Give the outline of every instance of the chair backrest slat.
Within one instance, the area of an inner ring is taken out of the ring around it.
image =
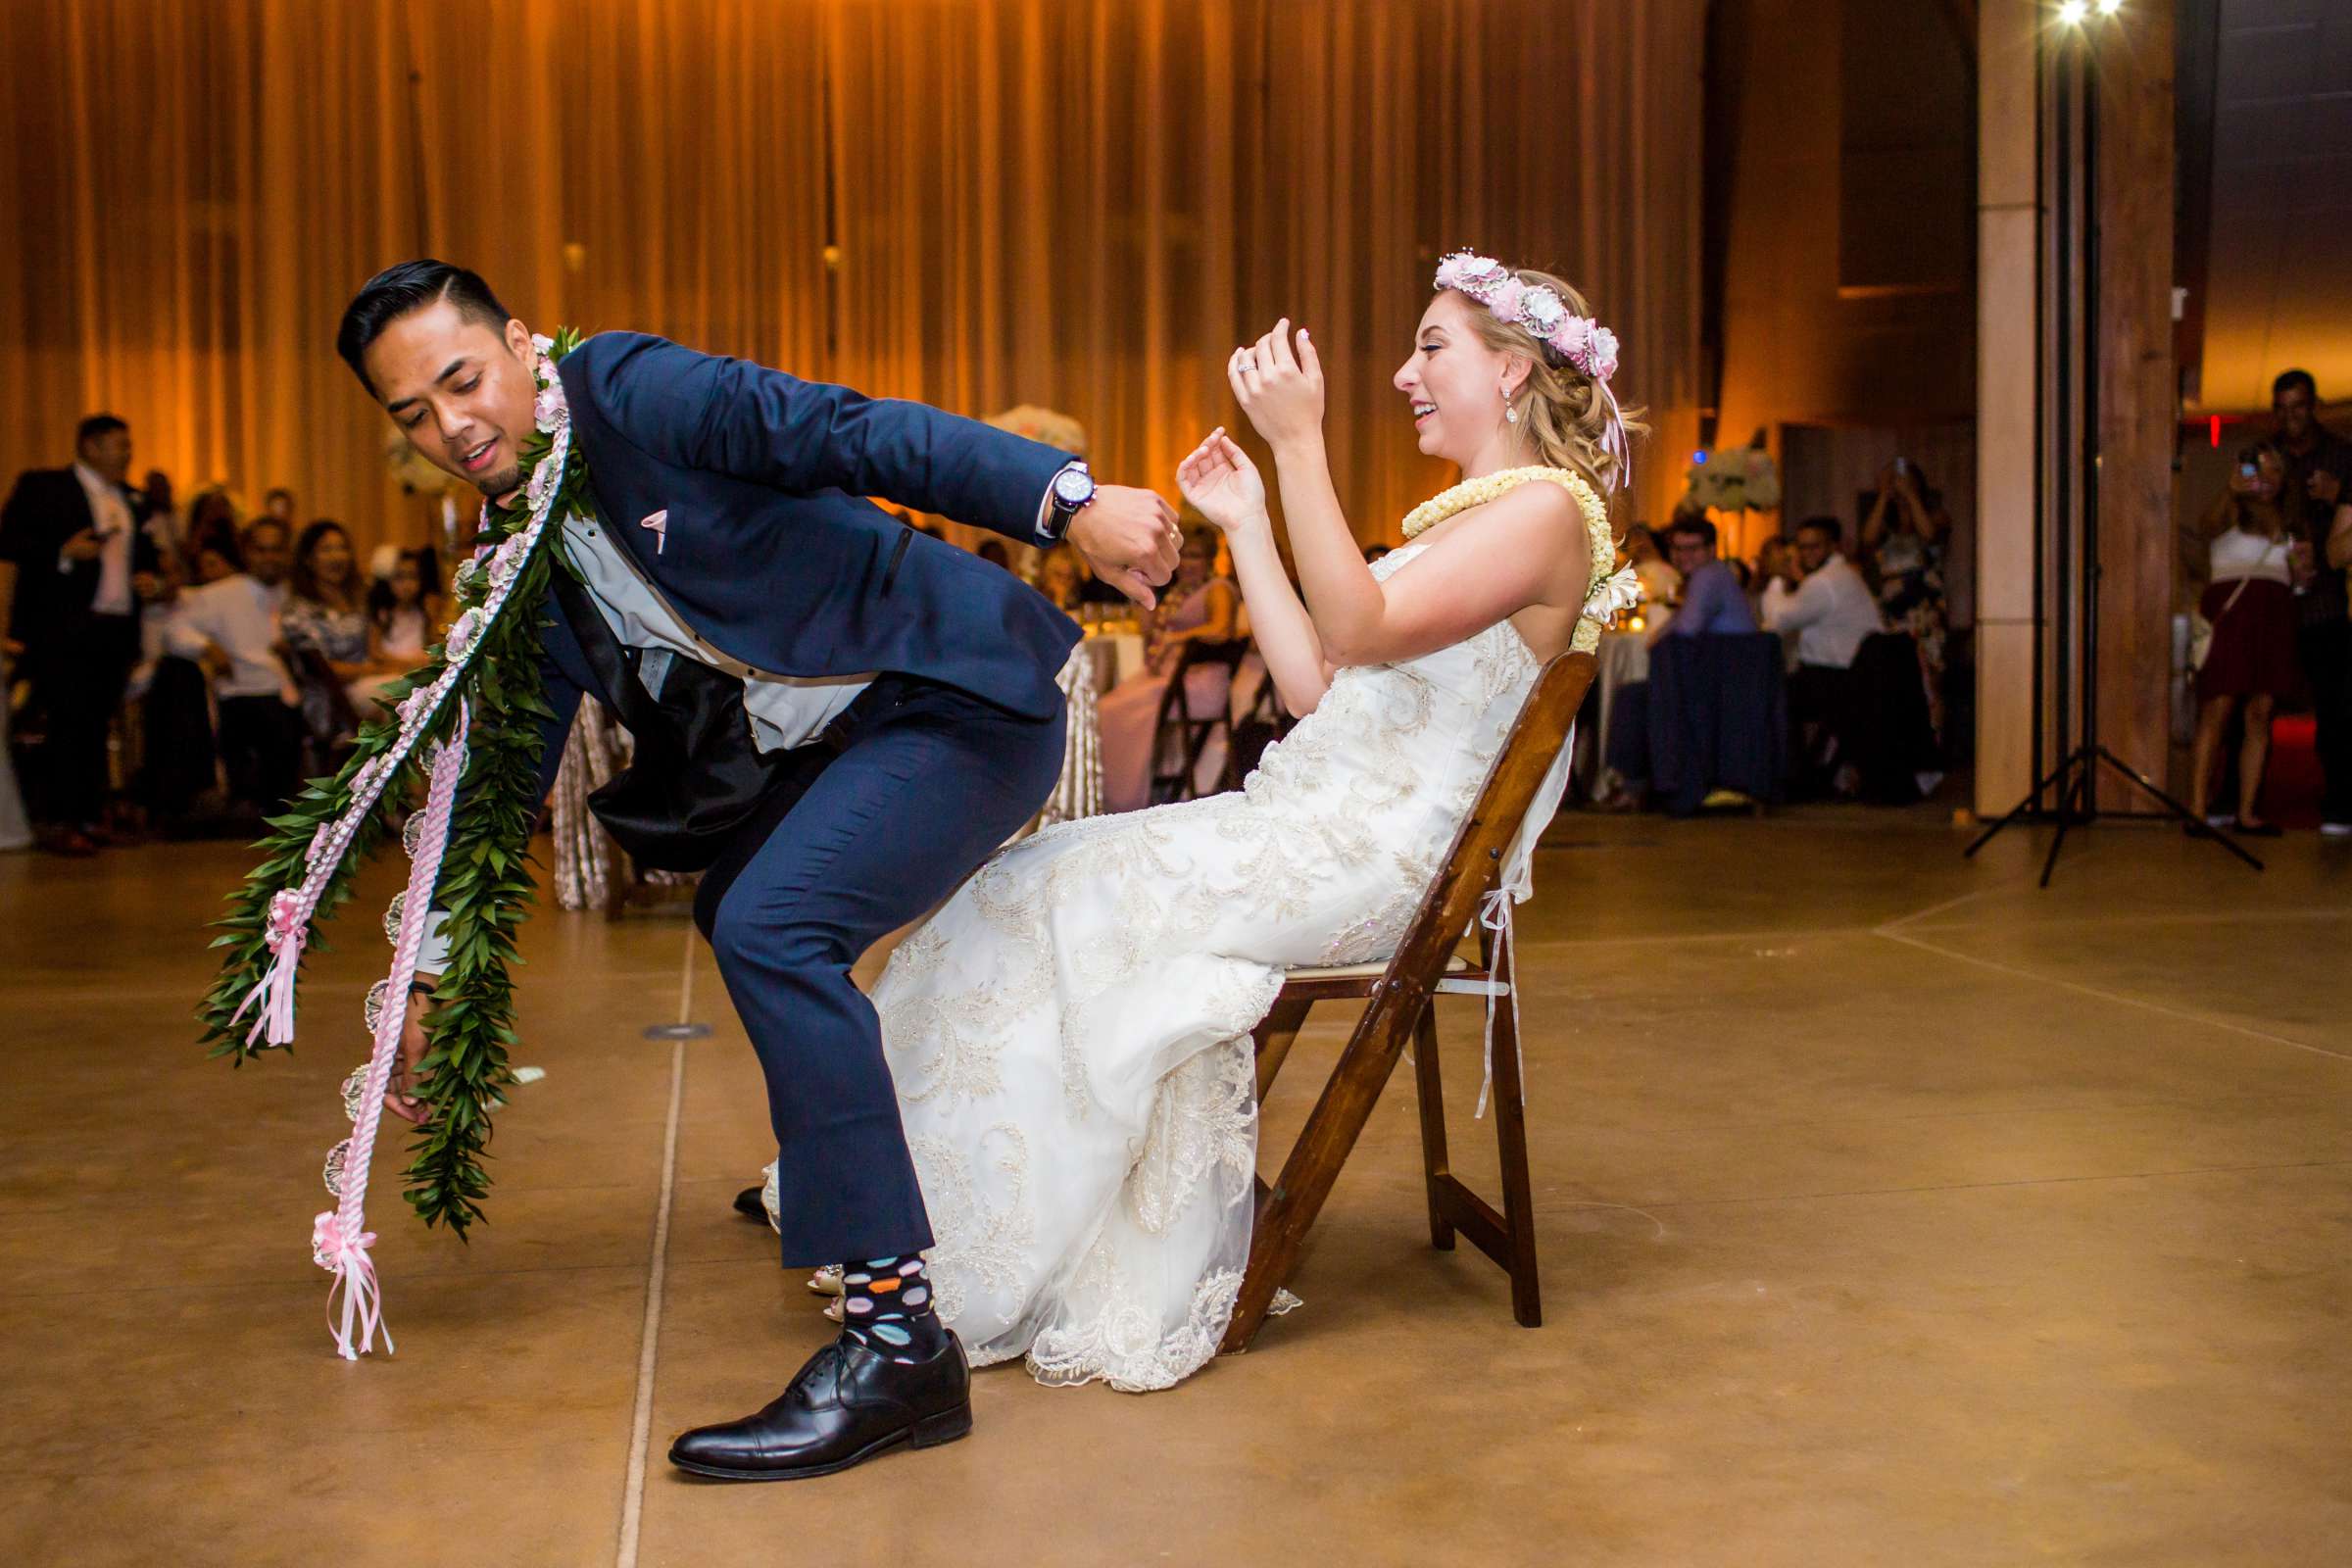
[[[1384,1002],[1394,993],[1411,992],[1416,999],[1431,994],[1459,939],[1478,913],[1480,902],[1499,877],[1503,860],[1558,754],[1596,672],[1596,660],[1586,653],[1556,656],[1540,674],[1474,805],[1392,959],[1382,990]]]
[[[1541,672],[1476,801],[1341,1057],[1343,1064],[1368,1051],[1383,1062],[1369,1093],[1375,1095],[1419,1020],[1452,953],[1501,870],[1501,862],[1561,747],[1596,672],[1592,655],[1572,654],[1556,657]],[[1325,1087],[1285,1170],[1336,1170],[1354,1139],[1349,1116],[1330,1113],[1333,1100],[1359,1097],[1368,1091],[1342,1085],[1337,1074]],[[1311,1220],[1316,1203],[1282,1207],[1271,1218],[1261,1209],[1260,1226],[1285,1233],[1267,1240],[1275,1248],[1294,1246]]]

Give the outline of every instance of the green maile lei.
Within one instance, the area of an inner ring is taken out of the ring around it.
[[[334,777],[311,780],[279,815],[268,818],[263,860],[230,898],[212,947],[224,950],[220,973],[197,1012],[210,1054],[239,1065],[270,1049],[291,1049],[291,967],[285,977],[285,1041],[255,1042],[262,1029],[240,1016],[280,960],[270,939],[272,914],[313,870],[315,847],[336,858],[306,913],[322,919],[349,899],[356,865],[382,849],[394,810],[412,803],[425,776],[427,746],[454,738],[462,694],[472,713],[461,789],[465,808],[452,814],[433,903],[446,912],[447,962],[424,1025],[429,1047],[412,1093],[428,1110],[412,1139],[403,1196],[428,1227],[445,1222],[461,1239],[483,1214],[492,1113],[514,1079],[509,1054],[516,1044],[511,966],[519,961],[514,937],[535,896],[528,865],[544,722],[552,718],[540,671],[541,619],[551,569],[573,569],[555,545],[564,515],[595,514],[584,461],[576,444],[569,444],[538,540],[518,562],[501,612],[474,633],[480,650],[435,645],[424,667],[383,692],[382,702],[395,710],[437,685],[453,661],[471,655],[463,678],[413,736],[395,716],[364,723],[351,758]],[[543,491],[536,485],[505,506],[486,503],[478,552],[454,576],[461,625],[491,597],[494,551],[526,531]],[[539,425],[519,446],[522,467],[536,478],[567,415],[553,368],[581,341],[577,331],[538,339]],[[345,820],[393,758],[393,775],[362,818]],[[368,1028],[381,1006],[400,1004],[379,985],[369,998]],[[346,1086],[346,1109],[358,1119],[357,1090],[365,1065]],[[329,1159],[329,1190],[340,1195],[338,1159]],[[403,911],[396,902],[386,931],[397,929]]]

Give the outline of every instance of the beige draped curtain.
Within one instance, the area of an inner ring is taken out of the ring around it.
[[[1235,418],[1220,369],[1231,347],[1287,314],[1313,326],[1332,376],[1330,443],[1340,489],[1361,535],[1378,539],[1444,475],[1418,453],[1389,375],[1406,353],[1436,258],[1462,243],[1574,277],[1627,343],[1622,390],[1664,417],[1638,462],[1636,512],[1654,518],[1677,489],[1695,379],[1701,0],[487,0],[459,8],[369,0],[12,0],[0,9],[9,135],[0,168],[12,240],[0,265],[0,466],[67,462],[74,417],[103,407],[132,421],[139,462],[171,472],[183,498],[200,483],[293,487],[305,515],[340,515],[366,543],[422,539],[427,512],[390,480],[383,422],[331,353],[335,320],[354,286],[388,262],[427,253],[474,266],[533,326],[629,327],[978,416],[1023,401],[1063,410],[1087,425],[1100,473],[1171,489],[1173,465],[1209,426]]]

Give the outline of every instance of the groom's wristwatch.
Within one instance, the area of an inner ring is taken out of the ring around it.
[[[1084,460],[1074,460],[1057,472],[1050,484],[1037,531],[1041,541],[1050,546],[1061,542],[1078,513],[1094,501],[1097,486]]]

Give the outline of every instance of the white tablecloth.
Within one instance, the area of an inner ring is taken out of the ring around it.
[[[1595,695],[1592,721],[1578,729],[1572,776],[1581,794],[1589,800],[1609,793],[1616,782],[1607,775],[1606,760],[1617,693],[1625,685],[1647,680],[1649,662],[1648,631],[1604,631],[1596,655]]]
[[[1097,693],[1107,693],[1126,680],[1143,671],[1146,664],[1146,643],[1141,633],[1090,631],[1081,646],[1093,663]]]

